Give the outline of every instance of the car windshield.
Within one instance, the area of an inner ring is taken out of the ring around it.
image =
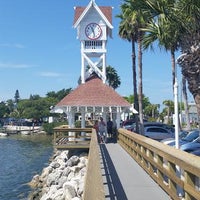
[[[195,131],[193,131],[189,133],[188,134],[183,140],[186,141],[190,142],[197,138],[199,135],[199,131],[197,130]]]
[[[162,127],[166,129],[172,131],[170,132],[175,132],[175,131],[174,127],[171,126],[163,123],[157,122],[146,122],[145,124],[144,122],[144,127],[148,127],[153,126]]]
[[[146,129],[146,132],[153,132],[164,133],[168,133],[168,130],[161,127],[157,127],[149,126],[151,127],[146,127],[145,131]]]
[[[135,122],[131,122],[129,121],[130,122],[126,122],[125,121],[124,126],[131,125]]]

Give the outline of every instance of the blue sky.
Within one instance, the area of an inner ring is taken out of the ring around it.
[[[50,91],[58,91],[64,88],[76,88],[81,70],[80,42],[76,38],[76,30],[72,28],[74,13],[73,6],[86,6],[90,0],[0,0],[0,94],[0,101],[14,98],[15,91],[18,89],[21,98],[29,98],[31,94],[33,95],[37,94],[43,97]],[[155,48],[154,52],[146,50],[143,54],[143,89],[145,96],[149,97],[150,102],[156,104],[162,104],[163,100],[169,99],[173,100],[172,87],[172,78],[171,71],[170,54]],[[113,6],[113,38],[108,41],[107,47],[108,51],[107,56],[107,64],[115,68],[121,79],[121,86],[116,91],[123,96],[128,96],[133,93],[131,63],[131,44],[119,38],[118,31],[119,20],[115,17],[120,11],[119,7],[122,1],[118,0],[96,0],[97,5],[102,6]]]

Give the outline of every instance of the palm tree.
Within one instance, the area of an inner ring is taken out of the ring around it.
[[[179,16],[180,20],[186,28],[186,30],[183,34],[182,38],[180,42],[181,49],[184,54],[178,61],[180,66],[181,66],[182,72],[188,83],[188,86],[189,90],[192,94],[196,104],[198,113],[199,123],[200,125],[200,78],[199,80],[200,74],[200,47],[199,43],[200,39],[200,1],[198,0],[182,0],[177,3],[177,7],[179,11]]]
[[[171,56],[172,74],[172,88],[173,88],[175,81],[175,68],[176,64],[175,57],[175,53],[179,48],[179,44],[182,28],[183,30],[182,26],[178,26],[176,20],[174,20],[174,5],[175,1],[173,0],[167,0],[169,1],[163,0],[158,1],[146,0],[147,4],[150,5],[150,10],[148,10],[151,14],[151,19],[143,30],[147,33],[145,35],[143,38],[143,46],[145,49],[149,47],[153,48],[152,44],[156,41],[158,41],[158,44],[160,48],[164,48],[166,51],[170,51]]]
[[[174,102],[170,100],[164,100],[163,103],[167,108],[167,124],[169,124],[169,120],[172,113],[174,109]]]
[[[148,13],[142,12],[141,8],[144,3],[143,1],[139,0],[125,0],[125,2],[121,7],[122,13],[121,17],[122,21],[121,23],[122,31],[120,28],[122,34],[121,34],[126,40],[128,37],[129,41],[135,42],[133,43],[137,42],[138,46],[138,77],[139,75],[138,82],[138,101],[140,125],[140,133],[143,134],[143,108],[142,104],[143,96],[143,92],[142,71],[142,37],[144,33],[144,32],[140,29],[145,27],[148,20]],[[135,49],[132,42],[132,48],[135,53]],[[125,35],[124,33],[125,30]]]
[[[189,89],[193,96],[197,106],[199,118],[199,124],[200,122],[200,80],[199,78],[200,74],[200,60],[199,56],[200,52],[200,48],[199,44],[200,38],[200,0],[161,0],[159,1],[148,0],[144,1],[149,5],[148,10],[151,14],[152,21],[148,27],[150,35],[145,36],[147,41],[151,38],[150,43],[158,39],[159,43],[167,50],[171,51],[172,66],[173,82],[174,84],[175,66],[175,61],[174,52],[179,48],[184,55],[179,59],[179,63],[182,68],[182,73],[185,77],[188,83]],[[148,31],[146,28],[144,31]],[[145,44],[145,41],[142,42]]]
[[[115,69],[113,67],[109,66],[107,66],[106,69],[106,78],[109,86],[110,86],[114,89],[118,88],[119,87],[121,83],[120,78],[117,73]]]
[[[122,4],[121,7],[121,14],[116,16],[121,19],[121,21],[119,27],[119,36],[123,39],[127,40],[127,41],[131,42],[132,52],[132,68],[133,86],[134,105],[134,107],[137,111],[139,110],[138,103],[137,83],[136,64],[136,59],[135,44],[137,40],[137,30],[131,20],[132,16],[131,17],[132,11],[128,5],[126,4]],[[138,119],[136,116],[136,132],[139,132],[138,123]]]
[[[145,107],[144,112],[148,117],[152,117],[153,119],[157,119],[156,118],[158,115],[158,110],[160,107],[160,105],[158,104],[149,104],[149,105]]]

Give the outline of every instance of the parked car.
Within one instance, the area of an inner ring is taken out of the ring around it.
[[[196,150],[200,149],[200,137],[198,137],[198,138],[191,142],[184,144],[180,146],[180,149],[187,152],[192,152]]]
[[[144,130],[144,134],[145,136],[150,138],[156,140],[160,141],[164,139],[174,137],[174,132],[170,131],[170,130],[163,127],[155,126],[148,126],[150,127],[145,127]]]
[[[144,122],[143,126],[144,124],[144,129],[146,127],[155,126],[164,128],[170,130],[171,132],[175,132],[175,130],[173,126],[159,122]]]
[[[175,144],[175,134],[173,138],[167,138],[160,141],[163,143],[169,145],[169,144],[174,142]],[[183,139],[184,138],[188,135],[188,132],[186,131],[180,131],[179,134],[179,140]]]
[[[129,119],[131,120],[127,120],[123,122],[122,127],[122,128],[126,129],[130,131],[133,131],[135,128],[135,120],[133,119]]]
[[[195,150],[190,152],[192,154],[198,156],[200,156],[200,148],[199,148]]]
[[[199,137],[199,130],[192,130],[194,131],[190,131],[187,135],[187,136],[179,140],[179,144],[180,146],[187,143],[191,142]],[[170,146],[175,146],[175,140],[170,143],[167,144]]]

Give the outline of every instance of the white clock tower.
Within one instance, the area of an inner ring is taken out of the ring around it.
[[[108,7],[102,6],[98,7],[94,0],[91,0],[87,7],[75,7],[74,23],[73,27],[77,29],[77,37],[81,43],[81,82],[84,83],[87,78],[94,72],[101,78],[104,83],[106,82],[106,52],[107,52],[106,48],[107,40],[108,36],[112,37],[112,28],[113,30],[112,21],[112,7]]]

